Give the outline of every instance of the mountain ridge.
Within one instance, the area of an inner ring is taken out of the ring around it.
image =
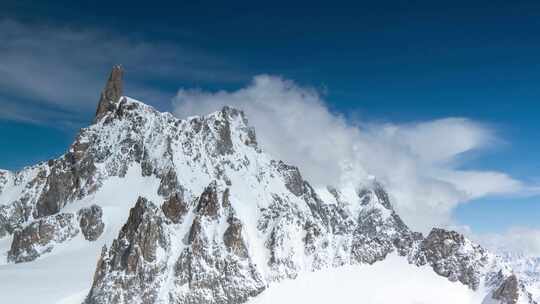
[[[134,174],[152,181],[145,194],[131,200],[129,215],[120,217],[116,224],[124,223],[121,229],[109,232],[115,239],[101,252],[92,286],[84,303],[242,303],[259,294],[274,282],[295,278],[305,272],[352,264],[372,264],[385,259],[390,253],[396,253],[415,266],[429,265],[437,275],[462,283],[475,291],[487,287],[486,301],[497,303],[535,303],[521,281],[493,255],[456,232],[434,229],[426,237],[410,230],[394,210],[383,186],[374,180],[366,181],[364,185],[347,185],[337,188],[315,189],[303,179],[298,168],[272,159],[259,148],[255,134],[242,111],[227,107],[209,115],[181,120],[123,95],[121,67],[115,66],[100,98],[94,124],[81,130],[67,153],[60,157],[16,172],[0,171],[0,238],[13,237],[7,260],[12,263],[28,262],[46,256],[63,244],[83,235],[87,241],[98,240],[108,227],[109,207],[94,199],[103,189],[131,179]]]

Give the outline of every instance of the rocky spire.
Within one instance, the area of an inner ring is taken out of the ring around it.
[[[123,68],[119,65],[112,66],[113,67],[108,80],[103,91],[102,91],[96,112],[94,122],[98,121],[110,111],[114,110],[120,98],[123,94],[123,84],[122,80],[123,72]]]

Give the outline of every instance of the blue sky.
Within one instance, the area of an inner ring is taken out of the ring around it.
[[[171,100],[180,88],[198,88],[211,91],[220,89],[235,90],[245,87],[254,75],[265,73],[293,80],[301,86],[316,88],[322,94],[330,110],[353,120],[383,123],[406,124],[452,117],[464,117],[489,127],[497,136],[497,143],[459,157],[459,167],[464,169],[500,171],[531,186],[540,184],[540,143],[539,139],[540,95],[540,3],[536,1],[456,1],[445,3],[399,1],[357,4],[300,2],[294,5],[276,3],[261,5],[251,2],[220,3],[203,2],[184,4],[169,2],[151,7],[135,5],[133,1],[106,1],[86,4],[63,0],[45,4],[29,1],[3,1],[0,8],[0,74],[4,75],[0,81],[0,168],[14,169],[56,156],[64,152],[78,129],[89,124],[106,74],[113,63],[125,65],[127,93],[164,110],[173,111]],[[468,225],[478,232],[499,232],[517,226],[540,229],[540,197],[515,192],[513,195],[483,197],[458,206],[454,214],[459,223]]]

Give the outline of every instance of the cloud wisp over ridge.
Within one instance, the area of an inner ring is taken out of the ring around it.
[[[372,175],[387,185],[400,213],[413,228],[424,231],[434,226],[454,225],[452,212],[458,204],[489,195],[515,194],[525,191],[528,186],[504,173],[495,171],[463,170],[459,168],[459,161],[463,154],[484,148],[497,142],[495,131],[483,124],[464,118],[449,118],[406,124],[352,122],[341,115],[330,111],[321,95],[315,89],[302,87],[289,80],[273,76],[261,75],[255,77],[247,87],[234,91],[209,92],[195,89],[180,89],[173,101],[174,113],[180,117],[212,112],[225,104],[244,109],[250,122],[256,129],[259,142],[266,151],[278,158],[299,166],[306,178],[316,185],[337,185],[349,182],[359,182]]]

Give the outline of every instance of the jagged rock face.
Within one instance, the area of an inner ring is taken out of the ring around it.
[[[140,208],[140,199],[111,249],[105,252],[98,266],[92,290],[88,296],[87,303],[96,303],[138,301],[151,304],[162,300],[172,303],[242,303],[263,291],[270,282],[296,277],[301,272],[354,263],[364,263],[373,257],[372,246],[377,242],[384,244],[382,257],[393,251],[406,250],[411,243],[398,243],[395,239],[416,236],[401,221],[389,204],[383,204],[382,189],[375,187],[358,191],[354,198],[365,205],[358,211],[351,210],[349,202],[336,191],[335,195],[340,197],[339,204],[325,203],[307,182],[301,180],[302,192],[292,193],[287,186],[289,179],[283,178],[282,171],[277,169],[270,175],[280,180],[283,188],[281,194],[274,193],[265,207],[254,205],[261,215],[257,220],[246,218],[244,213],[239,213],[236,208],[244,208],[249,202],[238,202],[239,194],[223,180],[214,180],[191,202],[187,202],[183,194],[178,193],[166,199],[161,208]],[[149,261],[137,257],[131,260],[140,262],[137,267],[128,262],[114,263],[120,257],[132,256],[124,248],[145,247],[137,240],[154,239],[170,236],[168,245],[149,247],[159,248],[162,253]],[[149,226],[152,221],[160,233],[144,237],[137,231],[138,238],[126,237],[132,231]],[[143,280],[137,276],[140,271],[145,271],[148,276],[144,282],[150,286],[162,284],[162,288],[146,288],[143,292],[139,285]],[[374,232],[367,238],[358,239],[360,228]],[[389,233],[375,233],[377,225],[388,229]],[[152,216],[140,216],[144,212],[135,210],[145,210]],[[253,248],[263,249],[268,253],[256,252]],[[116,289],[110,286],[123,286]]]
[[[139,199],[135,207],[131,210],[129,219],[110,249],[102,254],[91,291],[85,303],[153,303],[165,299],[174,303],[241,303],[265,289],[264,281],[248,255],[241,224],[231,206],[224,203],[215,183],[208,186],[198,200],[190,206],[188,228],[185,234],[177,234],[178,224],[168,220],[164,212],[143,198]],[[224,232],[216,231],[214,227],[223,225],[227,227]]]
[[[242,216],[236,209],[244,207],[239,203],[234,181],[231,186],[227,181],[214,180],[189,204],[181,194],[171,195],[155,214],[161,218],[171,240],[169,247],[163,247],[163,253],[151,265],[161,265],[159,269],[151,268],[152,277],[146,283],[153,287],[158,281],[168,287],[150,292],[142,292],[131,286],[105,291],[94,286],[115,286],[119,276],[124,281],[136,275],[132,267],[117,268],[98,266],[96,280],[87,303],[106,303],[97,295],[114,293],[116,302],[124,303],[125,299],[142,299],[143,304],[164,301],[171,303],[242,303],[261,292],[274,281],[296,278],[302,271],[314,271],[324,268],[357,263],[373,263],[382,259],[392,252],[396,252],[418,265],[429,264],[438,274],[476,289],[487,271],[488,257],[482,248],[471,243],[458,233],[442,230],[434,230],[425,240],[421,234],[410,231],[395,212],[384,189],[377,183],[356,191],[354,197],[344,195],[336,189],[329,189],[328,193],[334,198],[334,202],[324,201],[310,185],[302,180],[302,192],[293,193],[286,184],[291,180],[283,177],[283,170],[277,170],[268,176],[277,177],[282,183],[284,193],[271,195],[269,202],[263,206],[257,205],[255,214],[260,214],[256,221]],[[507,276],[490,283],[491,288],[497,288]],[[112,254],[112,250],[101,260],[110,261],[114,255],[126,256],[119,253]],[[252,248],[262,249],[267,252],[257,252]],[[254,245],[260,239],[263,244]]]
[[[106,84],[105,88],[101,94],[96,113],[94,122],[98,121],[110,112],[115,110],[116,104],[120,99],[123,94],[123,84],[122,79],[123,75],[123,71],[121,67],[117,65],[113,67],[108,80]]]
[[[17,229],[22,228],[23,224],[30,219],[36,203],[43,189],[48,173],[48,166],[45,164],[40,164],[15,173],[4,171],[4,182],[2,192],[0,192],[0,238],[12,233]]]
[[[244,240],[242,236],[242,231],[243,225],[241,221],[237,218],[231,215],[227,220],[228,226],[223,236],[223,241],[226,248],[232,253],[239,257],[244,258],[248,258],[248,250]]]
[[[13,233],[16,229],[21,227],[21,226],[28,217],[28,209],[26,209],[24,204],[20,201],[16,201],[9,205],[0,206],[0,238],[1,238]]]
[[[511,275],[502,283],[500,287],[496,289],[493,293],[492,298],[499,301],[503,304],[512,304],[517,303],[519,295],[519,285],[517,277],[515,275]]]
[[[74,215],[70,213],[63,213],[39,219],[24,228],[25,229],[15,231],[10,251],[8,253],[8,260],[17,263],[30,261],[34,260],[43,254],[49,252],[53,249],[55,243],[62,243],[76,236],[79,232]]]
[[[194,217],[187,236],[187,243],[175,264],[174,277],[174,284],[179,287],[169,293],[173,303],[240,303],[244,302],[250,297],[257,295],[265,289],[265,284],[262,276],[256,268],[247,252],[246,244],[242,231],[242,225],[236,217],[234,209],[223,201],[215,183],[211,183],[200,197],[194,211]],[[216,231],[215,226],[226,226],[225,231]]]
[[[84,130],[82,130],[66,155],[56,160],[52,160],[48,162],[50,168],[44,188],[35,206],[34,214],[34,218],[45,216],[58,213],[68,202],[92,192],[99,186],[94,178],[96,169],[95,165],[96,161],[95,157],[101,155],[94,153],[91,148],[93,143],[86,135]],[[117,107],[123,92],[123,86],[122,79],[123,71],[120,66],[114,66],[104,89],[101,95],[95,118],[95,122],[115,111]]]
[[[433,229],[427,237],[421,242],[419,250],[414,257],[417,264],[422,265],[427,264],[431,265],[435,272],[440,275],[446,277],[451,281],[459,281],[475,290],[479,287],[481,276],[481,271],[488,265],[489,257],[484,249],[464,238],[464,236],[456,232],[439,229]]]
[[[167,218],[176,224],[181,223],[184,217],[187,213],[189,207],[185,200],[182,192],[176,193],[168,198],[162,205],[162,210],[166,218]]]
[[[406,256],[415,242],[422,239],[422,234],[411,232],[392,208],[387,194],[377,182],[372,191],[360,191],[361,198],[360,199],[365,208],[360,213],[358,219],[358,224],[354,232],[353,246],[353,257],[359,262],[372,264],[377,261],[382,260],[396,248],[399,255]]]
[[[162,273],[167,267],[166,263],[157,259],[160,252],[170,247],[171,240],[166,230],[164,220],[159,214],[159,209],[152,203],[141,197],[130,211],[129,217],[126,224],[122,228],[117,239],[113,243],[109,250],[104,249],[97,267],[92,287],[85,303],[155,303],[157,299],[156,291],[162,282],[158,280],[158,274]]]
[[[217,217],[221,207],[219,203],[218,197],[218,193],[216,190],[217,185],[213,181],[205,190],[200,196],[196,211],[198,214],[212,218]]]
[[[531,256],[523,253],[509,252],[501,252],[500,262],[507,265],[523,284],[525,288],[531,292],[532,298],[538,302],[540,301],[540,257]]]
[[[85,208],[80,209],[78,213],[79,225],[83,234],[85,239],[89,241],[95,241],[100,237],[103,232],[105,224],[102,220],[103,213],[102,208],[97,205],[92,205],[91,207]]]
[[[536,303],[531,294],[526,288],[524,283],[513,273],[505,276],[501,270],[497,275],[497,283],[495,284],[496,288],[491,292],[491,296],[487,295],[491,302],[487,301],[489,303],[494,302],[500,304],[507,304],[530,303],[536,304]]]
[[[95,164],[107,156],[101,151],[96,151],[96,134],[88,129],[82,129],[66,154],[59,158],[24,170],[15,174],[11,181],[6,178],[7,173],[3,173],[4,187],[9,183],[13,188],[21,187],[19,198],[12,202],[3,202],[0,212],[0,235],[13,232],[15,228],[32,217],[36,219],[58,213],[68,203],[95,191],[99,186],[100,174],[96,173]],[[96,115],[96,122],[105,115],[111,114],[116,108],[119,99],[122,93],[122,71],[120,67],[115,66],[102,94]]]
[[[88,192],[84,190],[92,188],[87,186],[92,183],[92,176],[95,170],[94,163],[91,154],[87,154],[82,150],[83,148],[79,145],[79,141],[76,141],[69,152],[65,156],[60,159],[49,162],[49,172],[42,192],[35,206],[33,213],[34,218],[38,218],[58,213],[68,202],[84,195]],[[82,184],[81,181],[86,181],[87,185]]]
[[[162,178],[158,190],[158,194],[167,197],[174,193],[178,188],[179,190],[180,186],[178,183],[178,179],[176,175],[176,171],[175,170],[171,168]]]
[[[289,191],[298,196],[301,196],[304,192],[304,182],[299,171],[297,167],[291,166],[286,164],[281,161],[274,163],[276,165],[278,172],[280,172],[283,177],[285,181],[286,186]]]
[[[167,197],[181,190],[181,184],[187,186],[186,197],[192,197],[202,190],[197,186],[208,182],[216,177],[224,181],[228,180],[227,171],[239,169],[250,165],[245,153],[226,153],[216,148],[226,141],[227,150],[247,149],[249,154],[259,154],[260,150],[256,145],[253,129],[247,126],[247,121],[242,112],[227,107],[222,110],[207,117],[195,117],[188,120],[180,120],[167,113],[160,113],[148,106],[130,99],[122,98],[115,106],[114,110],[104,112],[103,119],[88,128],[82,129],[66,154],[58,158],[15,173],[2,171],[0,202],[0,238],[10,234],[33,220],[59,213],[65,207],[98,191],[110,177],[124,177],[129,168],[140,167],[144,176],[154,176],[162,180],[159,191],[160,195]],[[201,174],[205,180],[185,181],[195,174]],[[181,169],[185,170],[183,178],[179,178],[176,173]]]

